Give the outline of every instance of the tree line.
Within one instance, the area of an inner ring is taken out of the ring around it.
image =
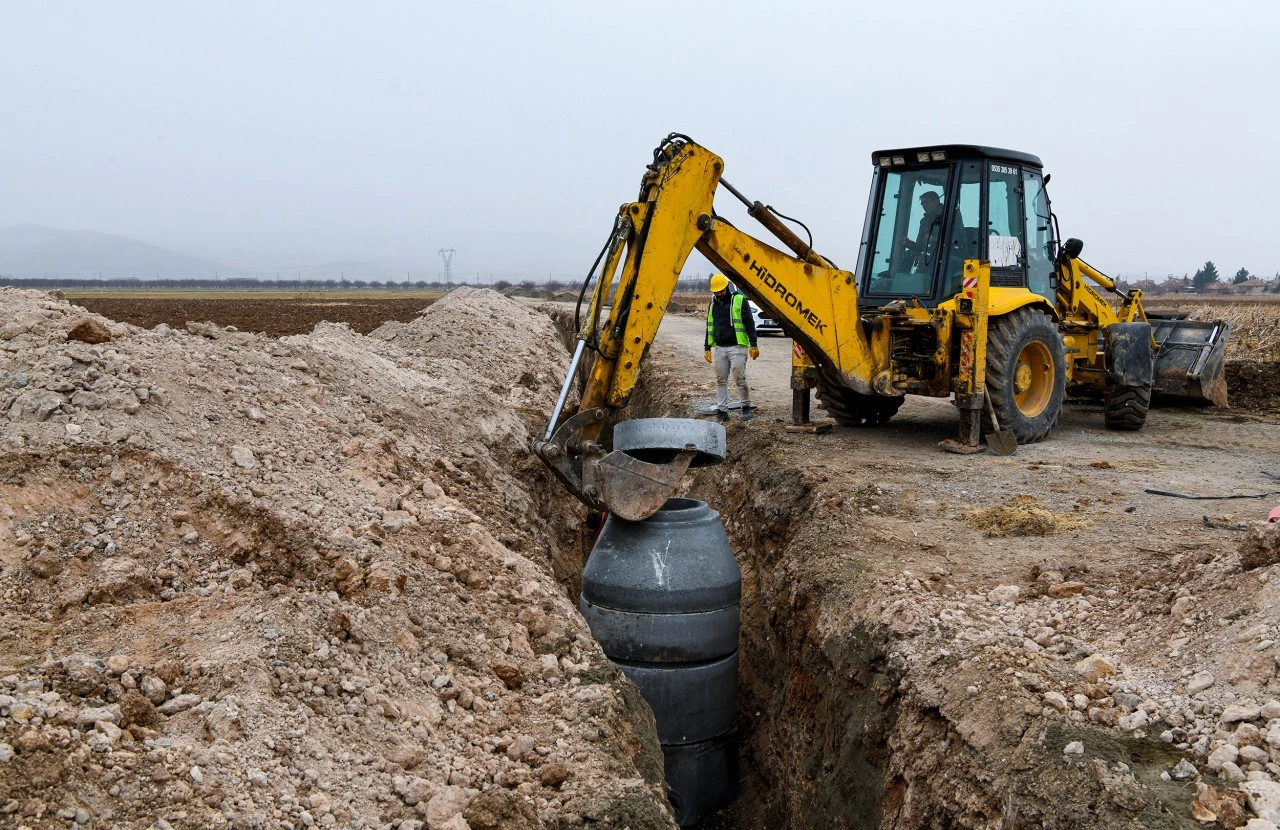
[[[1211,261],[1206,261],[1203,267],[1197,270],[1192,278],[1192,287],[1199,292],[1208,286],[1222,281],[1215,264]],[[1241,267],[1235,274],[1231,281],[1234,286],[1252,279],[1264,279],[1250,273],[1247,268]],[[1280,272],[1274,279],[1275,284],[1270,290],[1280,293]]]
[[[158,278],[145,280],[134,277],[104,278],[74,277],[12,277],[0,275],[0,286],[48,290],[61,289],[211,290],[254,291],[301,291],[312,292],[358,290],[407,290],[448,291],[464,285],[475,285],[467,282],[421,281],[337,280],[313,278],[289,279],[264,279],[245,277],[219,279],[199,277]],[[545,292],[549,293],[576,292],[582,287],[582,282],[553,278],[541,281],[528,279],[517,282],[501,279],[484,286],[500,292],[519,293]],[[708,277],[689,277],[678,280],[675,288],[676,292],[706,292]]]

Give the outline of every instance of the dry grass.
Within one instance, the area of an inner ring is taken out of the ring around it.
[[[1280,298],[1264,297],[1236,298],[1207,302],[1202,298],[1191,298],[1177,301],[1161,299],[1148,305],[1150,311],[1187,313],[1191,319],[1204,320],[1221,319],[1231,324],[1231,332],[1228,338],[1226,356],[1228,360],[1280,360]]]
[[[1057,534],[1086,527],[1090,522],[1074,514],[1056,514],[1042,508],[1039,500],[1030,496],[1020,495],[1012,498],[1006,505],[990,508],[970,510],[963,517],[976,528],[985,532],[987,536],[1044,536]]]

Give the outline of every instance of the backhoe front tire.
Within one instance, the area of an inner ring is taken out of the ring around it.
[[[1143,427],[1148,414],[1152,397],[1154,374],[1154,356],[1152,342],[1151,326],[1145,322],[1113,323],[1105,331],[1105,362],[1107,373],[1107,387],[1105,399],[1104,422],[1106,427],[1113,430],[1134,431]]]
[[[1118,386],[1108,389],[1105,400],[1104,423],[1109,430],[1134,431],[1143,428],[1150,407],[1152,388],[1149,384],[1144,387],[1138,386]]]
[[[1020,444],[1036,443],[1046,437],[1057,422],[1065,398],[1066,380],[1066,364],[1064,343],[1055,323],[1047,314],[1034,308],[1022,307],[1006,315],[993,318],[989,322],[986,367],[986,389],[1002,430],[1010,430]]]
[[[817,388],[818,403],[839,425],[856,427],[879,426],[889,421],[901,406],[904,400],[904,396],[887,396],[863,394],[851,389],[830,386],[820,381]]]

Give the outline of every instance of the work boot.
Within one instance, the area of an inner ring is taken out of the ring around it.
[[[729,413],[727,409],[723,407],[717,407],[715,411],[715,417],[717,421],[722,423],[729,421]]]
[[[753,419],[755,416],[755,407],[750,404],[743,404],[740,409],[740,420],[745,421]]]

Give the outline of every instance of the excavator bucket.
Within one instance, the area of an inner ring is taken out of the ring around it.
[[[1152,315],[1150,319],[1157,348],[1155,360],[1153,390],[1155,394],[1200,405],[1229,406],[1225,376],[1225,348],[1230,325],[1222,320],[1207,321],[1170,318],[1158,318]]]
[[[607,512],[629,521],[640,521],[657,512],[674,493],[687,469],[721,463],[726,458],[726,431],[722,425],[697,419],[665,418],[626,420],[615,425],[613,433],[614,451],[584,470],[584,483],[596,489]]]

